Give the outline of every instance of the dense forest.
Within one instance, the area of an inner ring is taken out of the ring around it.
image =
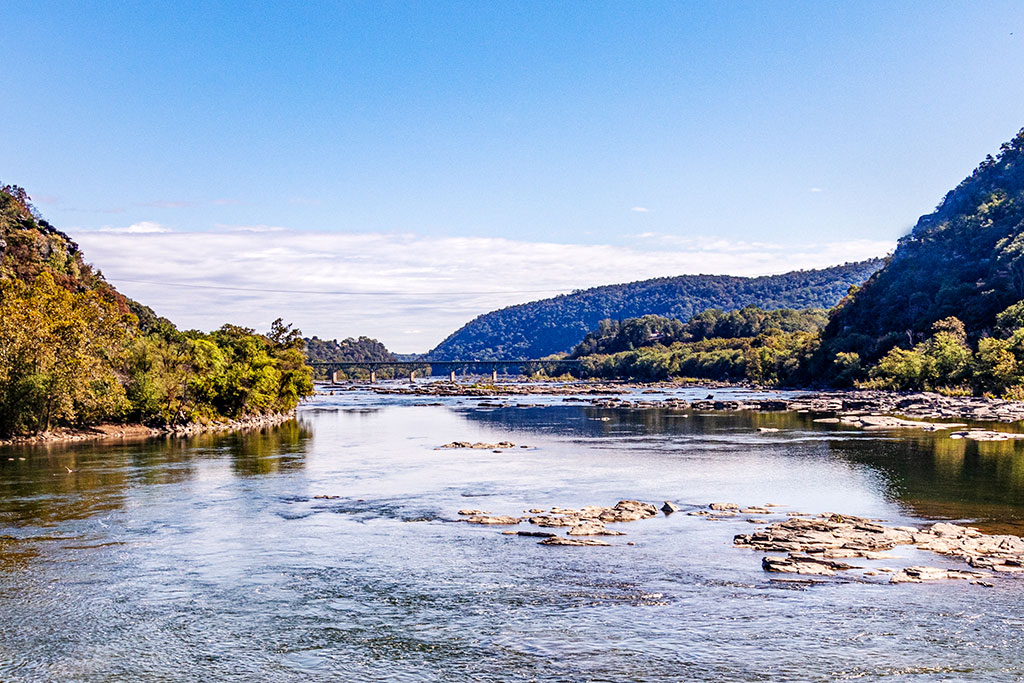
[[[862,283],[883,264],[880,258],[817,270],[808,270],[755,278],[709,275],[687,275],[599,287],[490,312],[471,321],[450,336],[425,356],[425,360],[466,359],[539,358],[555,353],[568,352],[604,319],[620,320],[652,314],[683,320],[708,309],[736,310],[752,305],[765,309],[790,308],[830,308],[846,295],[850,287]]]
[[[685,322],[658,316],[648,316],[622,321],[604,321],[575,348],[570,357],[582,359],[581,374],[585,377],[661,380],[677,377],[731,381],[749,381],[764,385],[787,385],[807,382],[811,360],[819,347],[819,332],[828,320],[824,309],[795,310],[791,309],[763,310],[755,307],[745,307],[739,311],[727,312],[716,310],[706,311]]]
[[[144,306],[123,296],[85,261],[76,243],[39,216],[22,187],[0,185],[0,436],[43,431],[56,426],[81,426],[107,421],[163,425],[241,417],[289,410],[312,391],[311,369],[306,365],[301,335],[278,319],[267,334],[228,324],[214,332],[182,331]]]

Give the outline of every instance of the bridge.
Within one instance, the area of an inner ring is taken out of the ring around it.
[[[455,382],[458,369],[464,373],[471,368],[490,370],[492,382],[496,382],[499,368],[507,369],[511,367],[521,368],[528,366],[564,366],[568,368],[577,368],[582,364],[582,360],[522,359],[510,359],[508,360],[465,360],[443,361],[367,361],[311,362],[307,364],[316,369],[322,369],[330,374],[332,382],[339,383],[339,371],[350,369],[363,369],[369,371],[371,384],[377,381],[377,369],[384,367],[409,368],[409,382],[415,379],[417,369],[427,365],[433,370],[437,368],[448,368],[450,381]]]

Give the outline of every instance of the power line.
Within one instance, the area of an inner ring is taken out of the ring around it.
[[[267,293],[360,296],[452,296],[500,294],[517,294],[563,292],[564,288],[560,289],[514,290],[423,292],[348,291],[300,290],[260,288],[249,288],[226,286],[163,282],[122,278],[107,278],[108,281],[115,282],[146,284],[167,287]]]

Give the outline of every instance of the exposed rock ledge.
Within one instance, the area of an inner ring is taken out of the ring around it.
[[[837,558],[852,558],[879,559],[886,558],[885,552],[901,545],[911,545],[921,549],[963,560],[973,568],[1008,573],[1024,572],[1024,539],[1010,535],[986,535],[973,528],[946,523],[937,523],[925,529],[903,526],[888,526],[863,518],[833,514],[815,518],[793,517],[748,534],[740,534],[734,537],[734,545],[770,552],[787,551],[788,557],[769,557],[762,560],[765,570],[793,573],[831,575],[837,570],[857,568],[832,561]],[[908,567],[894,574],[889,581],[894,583],[915,582],[945,578],[962,578],[979,581],[988,574],[976,571],[959,571],[936,568]]]

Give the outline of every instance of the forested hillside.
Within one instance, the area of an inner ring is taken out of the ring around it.
[[[183,332],[145,307],[123,296],[86,262],[74,241],[41,218],[22,187],[0,185],[0,436],[43,431],[55,426],[82,426],[106,421],[166,424],[232,418],[288,410],[312,391],[311,372],[305,362],[300,334],[278,320],[266,336],[229,324],[210,334],[194,331]]]
[[[933,323],[953,315],[963,322],[968,339],[974,341],[993,332],[998,313],[1024,298],[1024,131],[1003,145],[997,157],[988,156],[973,173],[947,194],[934,212],[921,217],[910,234],[902,238],[889,263],[870,278],[856,295],[843,302],[825,330],[824,342],[830,351],[857,352],[863,360],[874,360],[896,345],[911,346],[929,336]]]
[[[882,265],[882,258],[816,270],[796,271],[786,274],[751,278],[714,275],[688,275],[604,286],[494,311],[476,318],[448,337],[425,357],[429,360],[538,357],[569,351],[604,319],[621,320],[650,314],[685,320],[707,309],[737,310],[751,305],[766,309],[787,308],[830,308],[846,294],[851,286],[860,284]]]

